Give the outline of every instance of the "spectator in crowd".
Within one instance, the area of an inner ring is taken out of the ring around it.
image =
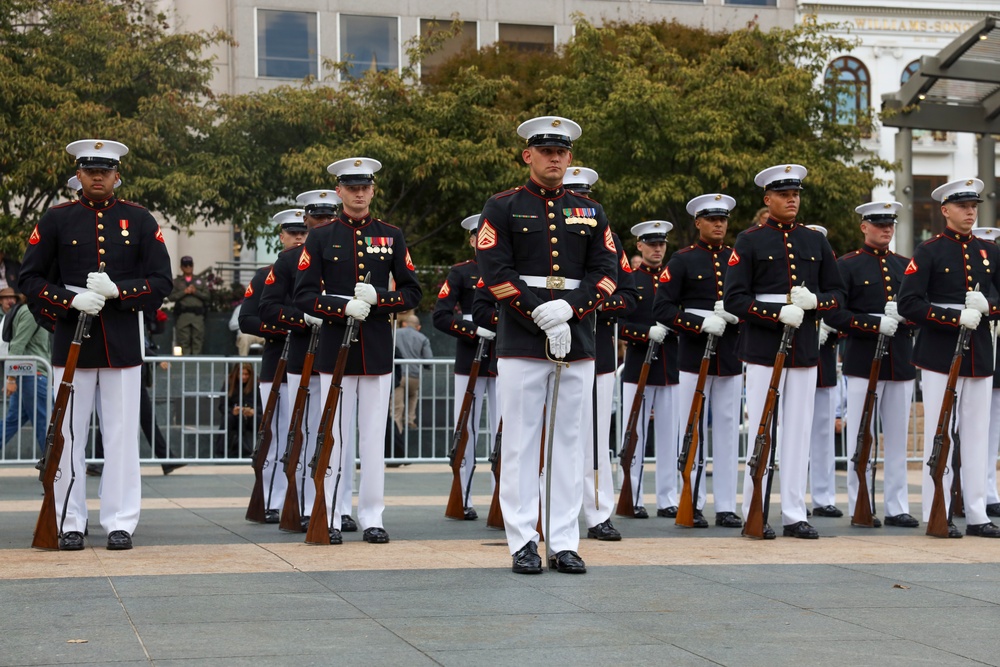
[[[192,257],[186,255],[180,259],[181,275],[175,277],[172,291],[167,299],[174,303],[175,325],[175,345],[180,347],[183,354],[194,355],[201,354],[204,339],[206,306],[208,301],[207,287],[202,279],[194,276],[194,265]]]
[[[219,409],[223,417],[228,420],[227,434],[220,434],[216,442],[216,456],[230,458],[249,457],[253,450],[255,438],[256,416],[259,409],[259,396],[252,364],[244,362],[234,365],[228,377],[226,388],[226,397],[219,402]]]
[[[752,221],[752,225],[759,225],[764,224],[767,220],[769,216],[767,207],[762,207],[756,212]]]
[[[402,367],[400,383],[395,393],[393,414],[396,428],[402,432],[404,410],[407,417],[406,425],[413,430],[417,428],[416,417],[419,400],[420,364],[408,364]],[[421,326],[419,319],[412,310],[399,315],[395,342],[397,357],[403,359],[429,359],[433,357],[428,337],[420,332]],[[424,368],[429,369],[430,365],[425,364]]]
[[[0,252],[0,288],[13,288],[16,290],[21,263],[5,256],[3,252]]]
[[[16,291],[11,287],[3,287],[0,291],[0,309],[2,309],[2,313],[0,313],[0,325],[1,327],[6,316],[18,301]],[[0,340],[0,355],[5,356],[9,353],[9,342]]]
[[[239,356],[249,356],[253,346],[257,346],[256,354],[260,354],[265,341],[262,337],[240,331],[239,319],[241,307],[245,299],[241,299],[234,307],[231,317],[228,324],[229,329],[236,334],[235,342],[237,350]]]
[[[4,443],[8,442],[24,425],[33,424],[40,455],[44,454],[48,416],[48,378],[40,365],[34,375],[8,376],[6,382],[6,397],[9,402],[4,424]],[[7,287],[0,290],[0,304],[4,304],[5,317],[13,316],[8,353],[13,356],[32,356],[49,359],[51,333],[37,322],[27,307],[12,308],[6,305],[11,299],[12,288]]]

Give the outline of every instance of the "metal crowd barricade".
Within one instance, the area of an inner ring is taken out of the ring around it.
[[[36,463],[43,453],[40,443],[44,444],[48,421],[52,409],[53,393],[51,388],[52,368],[49,361],[41,357],[25,355],[5,355],[0,358],[3,362],[5,387],[2,393],[3,439],[0,443],[0,463]],[[44,412],[39,416],[36,406],[36,386],[39,393],[44,389],[42,400]],[[18,386],[9,396],[5,386],[8,378],[15,378]]]

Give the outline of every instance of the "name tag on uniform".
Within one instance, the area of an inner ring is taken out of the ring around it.
[[[562,210],[565,217],[565,222],[567,225],[574,224],[581,224],[596,228],[597,223],[596,218],[596,208],[568,208]]]

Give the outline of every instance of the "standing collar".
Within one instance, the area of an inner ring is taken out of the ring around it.
[[[95,210],[100,210],[108,208],[116,203],[117,199],[114,195],[102,201],[95,201],[86,197],[81,193],[79,201],[82,205]]]
[[[768,220],[764,223],[765,225],[784,232],[790,231],[798,226],[797,222],[793,220],[792,222],[788,223],[784,223],[777,221],[770,217],[768,217]]]
[[[696,242],[696,246],[714,253],[722,250],[726,247],[724,243],[717,245],[711,245],[705,242],[699,238]]]
[[[891,254],[891,252],[888,248],[884,249],[879,249],[872,246],[866,243],[863,243],[862,250],[870,254],[877,256],[887,256]]]
[[[372,219],[370,212],[362,218],[355,218],[342,211],[338,219],[345,224],[351,227],[362,227],[370,223]]]
[[[528,191],[538,196],[546,198],[556,198],[562,196],[565,192],[565,188],[559,186],[554,189],[540,185],[532,179],[529,178],[529,180],[525,186]]]
[[[969,243],[974,237],[970,234],[962,234],[946,226],[942,235],[943,236],[952,240],[964,243]]]

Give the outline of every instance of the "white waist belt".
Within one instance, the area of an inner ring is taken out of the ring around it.
[[[470,314],[463,314],[461,319],[468,321],[472,321],[474,317]]]
[[[87,291],[87,287],[82,287],[71,285],[64,285],[65,288],[78,294]]]
[[[353,295],[349,295],[335,294],[324,292],[323,295],[325,296],[329,296],[338,298],[342,298],[347,300],[351,300],[355,298]]]
[[[760,293],[755,295],[755,300],[764,302],[788,304],[790,303],[790,298],[788,293]]]
[[[577,279],[565,278],[561,276],[537,276],[523,275],[519,277],[530,287],[563,290],[570,290],[578,288],[582,282]]]
[[[700,316],[704,318],[714,314],[714,311],[692,308],[687,308],[683,312]]]
[[[963,310],[966,308],[965,304],[945,303],[933,303],[932,301],[931,305],[935,307],[942,308],[948,308],[952,309]]]

